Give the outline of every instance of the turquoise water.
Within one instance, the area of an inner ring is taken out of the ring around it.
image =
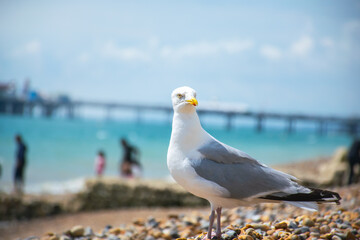
[[[71,120],[60,118],[51,119],[22,117],[0,116],[0,160],[3,166],[3,175],[0,182],[2,190],[9,190],[11,186],[15,149],[14,135],[20,133],[28,146],[28,166],[26,170],[26,186],[28,191],[39,191],[39,186],[45,186],[50,184],[53,188],[64,182],[75,185],[83,178],[94,176],[94,159],[99,148],[105,151],[107,162],[105,176],[118,176],[118,165],[121,154],[119,142],[119,137],[125,137],[141,150],[141,161],[144,167],[143,177],[148,178],[167,178],[169,174],[166,165],[167,150],[171,132],[171,123],[167,121],[144,121],[140,123],[129,120],[108,121],[104,120],[75,119]],[[331,134],[319,137],[313,129],[298,129],[294,134],[288,135],[282,128],[267,129],[260,134],[255,132],[253,127],[239,125],[233,131],[226,131],[222,125],[205,124],[205,129],[222,142],[242,150],[266,164],[271,165],[280,163],[291,162],[314,157],[331,155],[338,146],[349,146],[351,139],[345,135]]]

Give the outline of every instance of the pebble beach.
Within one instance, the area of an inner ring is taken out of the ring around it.
[[[287,204],[271,203],[256,205],[249,207],[242,207],[229,210],[223,210],[222,219],[222,239],[243,239],[247,240],[266,239],[287,239],[291,240],[320,239],[331,239],[335,240],[348,239],[360,239],[360,184],[332,189],[342,196],[341,205],[320,205],[318,212],[310,212]],[[163,209],[163,214],[155,216],[149,211],[142,216],[128,219],[133,215],[129,214],[126,223],[115,223],[107,216],[108,222],[104,222],[102,227],[86,226],[81,221],[58,232],[44,232],[40,234],[15,239],[67,240],[76,239],[105,239],[110,240],[129,239],[143,239],[148,240],[163,239],[167,240],[174,239],[203,239],[207,234],[209,209],[191,210],[187,209],[174,211],[170,209]]]

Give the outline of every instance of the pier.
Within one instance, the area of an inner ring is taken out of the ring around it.
[[[266,120],[281,120],[287,123],[286,132],[291,133],[295,132],[297,122],[312,122],[318,124],[317,131],[320,135],[325,134],[331,127],[335,128],[339,131],[345,132],[351,135],[360,133],[360,117],[349,117],[313,115],[309,114],[284,113],[264,112],[250,111],[252,110],[230,107],[222,108],[218,106],[199,106],[198,110],[199,116],[208,115],[215,115],[224,117],[226,120],[226,129],[231,130],[234,126],[234,120],[237,118],[250,118],[254,120],[255,130],[259,132],[264,131],[264,127]],[[140,115],[146,111],[157,111],[172,115],[173,110],[171,105],[153,105],[109,102],[87,101],[77,101],[73,100],[61,101],[48,100],[28,101],[20,98],[0,97],[0,114],[32,116],[35,108],[39,108],[42,116],[50,119],[59,110],[65,110],[67,117],[71,119],[75,117],[76,109],[84,107],[100,108],[107,112],[109,117],[111,112],[117,110],[130,110],[137,113],[137,120],[140,121]]]

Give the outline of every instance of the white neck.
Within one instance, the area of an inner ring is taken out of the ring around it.
[[[172,126],[172,133],[171,135],[170,146],[180,148],[181,150],[186,152],[201,144],[205,140],[207,135],[205,131],[202,127],[198,116],[196,111],[185,113],[180,113],[175,110],[174,114]]]

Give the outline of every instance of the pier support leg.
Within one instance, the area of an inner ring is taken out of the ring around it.
[[[294,124],[295,126],[295,120],[293,118],[289,118],[287,133],[289,134],[293,133],[295,129]]]
[[[261,132],[263,131],[263,116],[261,115],[260,114],[257,118],[257,122],[256,131],[260,133]]]
[[[138,109],[136,112],[136,122],[139,126],[142,122],[142,115],[141,110]]]
[[[67,107],[68,118],[71,119],[75,118],[74,117],[74,106],[70,105]]]
[[[48,105],[46,106],[44,106],[43,109],[43,116],[47,117],[48,118],[52,117],[54,110],[54,108],[52,106]]]
[[[229,131],[231,130],[233,126],[231,125],[233,125],[232,122],[234,115],[230,113],[231,114],[227,114],[227,121],[226,130]]]
[[[327,133],[327,123],[324,121],[320,121],[319,123],[319,127],[318,132],[320,136],[321,134],[321,136]]]
[[[112,111],[111,107],[107,107],[106,110],[106,120],[109,121],[111,120],[111,109]]]

